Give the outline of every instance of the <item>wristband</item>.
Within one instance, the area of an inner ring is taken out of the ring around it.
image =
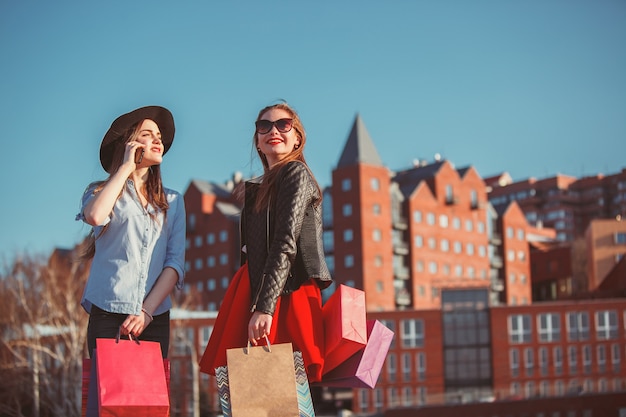
[[[150,318],[151,322],[154,320],[153,316],[144,308],[142,307],[141,311],[144,313]]]

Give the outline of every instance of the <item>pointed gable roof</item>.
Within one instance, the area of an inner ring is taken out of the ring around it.
[[[355,165],[360,163],[383,166],[382,161],[366,128],[359,114],[357,113],[350,133],[346,142],[337,166],[338,168]]]

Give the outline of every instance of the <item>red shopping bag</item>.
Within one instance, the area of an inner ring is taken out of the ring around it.
[[[323,306],[322,311],[325,335],[324,374],[330,371],[353,355],[365,346],[367,339],[365,297],[364,291],[341,284],[329,298]]]
[[[367,326],[368,340],[366,346],[344,362],[323,376],[322,380],[319,385],[334,387],[365,388],[374,388],[378,379],[394,335],[394,333],[382,323],[377,320],[367,320]]]
[[[83,358],[82,381],[82,398],[81,417],[99,417],[98,392],[96,373],[96,360],[95,359]],[[169,359],[163,359],[163,364],[169,396],[171,365]]]
[[[98,397],[100,417],[168,417],[170,407],[166,375],[159,342],[111,339],[96,339],[95,359],[96,377],[98,389]]]

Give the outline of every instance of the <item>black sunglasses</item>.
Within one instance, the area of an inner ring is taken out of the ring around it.
[[[293,118],[284,118],[275,121],[263,120],[259,120],[255,122],[256,130],[257,133],[264,134],[269,133],[274,125],[280,133],[284,133],[288,132],[292,129],[293,125]]]

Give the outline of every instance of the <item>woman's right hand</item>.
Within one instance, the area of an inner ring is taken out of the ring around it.
[[[255,346],[259,345],[258,344],[257,340],[261,339],[266,336],[269,336],[273,318],[271,315],[261,312],[255,311],[252,316],[249,322],[248,329],[248,338],[251,343]]]

